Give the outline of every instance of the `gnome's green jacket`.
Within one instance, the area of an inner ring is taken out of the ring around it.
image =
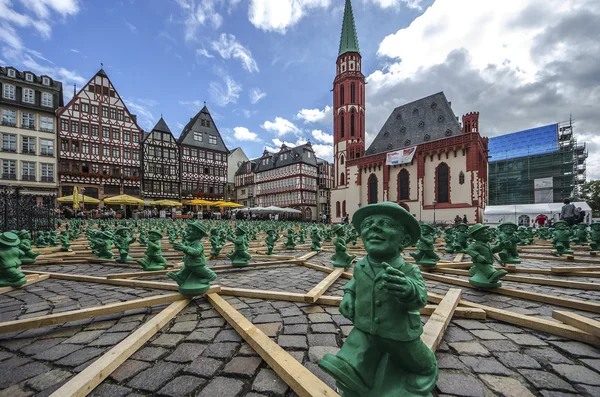
[[[493,254],[502,250],[502,246],[499,245],[492,248],[489,243],[485,243],[480,241],[475,241],[464,251],[469,255],[470,255],[474,263],[477,263],[478,265],[485,264],[489,265],[494,272],[495,268],[493,267],[494,259]],[[484,258],[484,261],[478,258],[476,257],[481,256]]]
[[[394,295],[388,293],[384,286],[385,281],[382,277],[385,273],[385,269],[376,274],[377,270],[373,268],[365,256],[356,263],[353,277],[344,288],[344,293],[351,293],[354,298],[354,326],[361,331],[387,339],[405,342],[419,338],[423,330],[419,309],[425,306],[427,302],[427,293],[425,284],[418,267],[414,264],[406,263],[400,256],[389,262],[389,265],[405,274],[407,281],[411,287],[411,291],[407,298],[401,300]]]
[[[199,239],[185,246],[183,260],[185,266],[189,268],[204,266],[206,265],[206,259],[204,255],[204,247],[201,240]]]

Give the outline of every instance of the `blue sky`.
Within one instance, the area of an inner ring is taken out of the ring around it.
[[[162,114],[176,136],[205,100],[228,147],[242,146],[249,157],[259,156],[265,147],[276,148],[283,142],[294,144],[310,140],[321,157],[331,157],[331,91],[340,36],[344,0],[114,0],[96,1],[68,0],[0,0],[0,64],[47,74],[65,83],[65,95],[69,99],[75,82],[80,87],[98,70],[101,64],[144,129],[149,130]],[[482,135],[491,136],[574,118],[576,122],[575,133],[594,153],[600,146],[600,137],[595,133],[600,117],[595,107],[600,76],[596,65],[600,64],[600,2],[593,0],[564,1],[560,0],[352,0],[367,84],[367,142],[373,139],[394,107],[443,90],[457,116],[473,111],[480,111]],[[600,177],[600,161],[591,153],[588,176]]]

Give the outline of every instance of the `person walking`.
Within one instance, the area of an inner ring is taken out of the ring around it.
[[[576,210],[575,205],[571,203],[569,199],[565,199],[564,201],[564,205],[562,206],[560,215],[560,219],[566,221],[569,226],[573,226],[575,219],[575,214]]]
[[[538,229],[544,226],[547,220],[548,219],[546,215],[542,214],[539,214],[536,218],[535,222],[536,228],[537,229]]]
[[[468,223],[467,217],[465,213],[463,216],[462,222],[466,224]]]

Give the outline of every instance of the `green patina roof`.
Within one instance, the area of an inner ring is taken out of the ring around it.
[[[342,29],[339,50],[339,56],[347,52],[355,52],[359,53],[359,47],[356,30],[352,9],[351,0],[346,0]]]

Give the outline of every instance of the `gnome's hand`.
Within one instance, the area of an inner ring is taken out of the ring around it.
[[[388,265],[385,268],[385,274],[382,276],[385,281],[384,286],[390,294],[404,299],[408,297],[412,291],[412,286],[408,280],[403,272]]]
[[[342,315],[352,321],[354,320],[354,295],[351,293],[345,293],[343,298],[340,304],[339,310]]]

